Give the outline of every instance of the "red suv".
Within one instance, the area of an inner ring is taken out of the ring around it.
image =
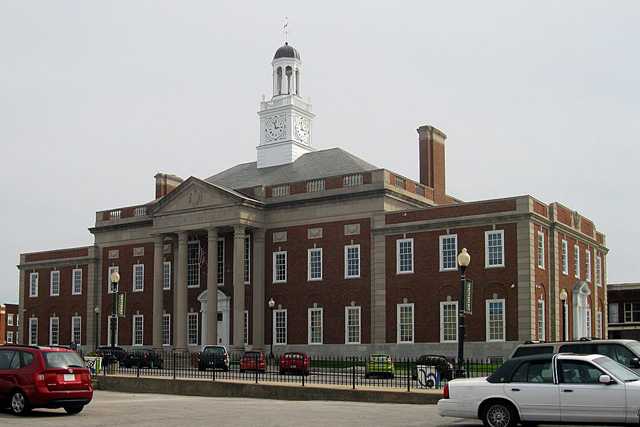
[[[56,348],[12,345],[1,345],[0,350],[0,400],[9,407],[14,414],[21,415],[29,413],[32,408],[64,408],[68,414],[77,414],[92,400],[93,390],[89,368],[85,368],[83,359],[74,351],[64,348]]]
[[[263,352],[253,351],[246,351],[243,355],[240,361],[240,372],[250,371],[254,371],[265,372],[266,368],[266,363],[265,356]]]
[[[304,375],[309,375],[310,366],[311,362],[310,358],[307,354],[298,352],[290,352],[283,354],[280,358],[279,366],[279,370],[280,376],[288,372],[297,373]]]

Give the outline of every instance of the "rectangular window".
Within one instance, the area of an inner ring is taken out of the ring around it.
[[[278,309],[273,311],[273,327],[274,345],[287,345],[287,309]]]
[[[596,256],[595,267],[595,282],[597,286],[602,286],[602,259],[600,256]]]
[[[30,273],[30,287],[29,296],[32,297],[37,297],[38,295],[38,276],[39,276],[37,272],[32,272],[34,273]]]
[[[486,301],[486,328],[487,332],[486,341],[505,341],[505,299],[494,299]]]
[[[225,249],[224,238],[218,238],[217,261],[217,280],[218,286],[224,286],[224,258],[225,260],[224,253]]]
[[[7,314],[7,326],[14,326],[14,318],[13,314]]]
[[[249,314],[247,310],[244,310],[244,315],[243,336],[243,341],[245,345],[248,345],[249,341]]]
[[[111,277],[112,273],[117,272],[119,272],[119,267],[117,266],[110,266],[108,269],[108,273],[106,282],[108,287],[108,293],[111,293],[118,292],[119,284],[117,283],[112,283],[111,281]]]
[[[322,248],[312,248],[308,250],[308,281],[313,281],[322,280],[323,271],[322,264],[323,260],[322,253]]]
[[[363,175],[361,174],[353,174],[351,175],[347,175],[343,177],[343,187],[347,187],[361,185],[363,182]]]
[[[198,345],[198,321],[199,317],[197,312],[193,313],[188,313],[187,318],[187,331],[188,345]]]
[[[591,252],[587,249],[585,252],[585,260],[586,276],[586,280],[587,282],[591,282],[592,277],[591,266]]]
[[[580,278],[580,254],[578,245],[574,245],[574,273],[576,278]]]
[[[132,337],[133,335],[132,346],[143,346],[144,336],[144,315],[133,315],[133,332]]]
[[[624,323],[631,323],[640,322],[640,303],[624,303]]]
[[[192,241],[188,242],[188,246],[187,269],[187,288],[196,288],[200,286],[200,262],[201,250],[199,241]]]
[[[71,338],[72,342],[76,344],[81,345],[81,334],[82,320],[80,316],[74,316],[72,317],[71,334]]]
[[[6,340],[8,344],[13,344],[14,342],[14,338],[13,331],[8,331]]]
[[[360,247],[359,243],[354,245],[346,245],[344,250],[345,256],[345,278],[360,278]]]
[[[49,328],[49,345],[52,346],[58,346],[59,344],[59,318],[57,317],[50,317]]]
[[[485,232],[485,268],[500,267],[505,267],[504,252],[504,230],[494,230]]]
[[[140,292],[144,291],[144,264],[135,264],[133,267],[133,292]]]
[[[345,344],[361,344],[361,307],[357,306],[346,306],[345,309]]]
[[[620,322],[619,311],[619,304],[617,303],[609,303],[608,306],[608,313],[609,317],[608,322],[612,324],[622,323]]]
[[[273,253],[273,283],[285,283],[287,280],[287,251],[279,251]]]
[[[397,304],[397,343],[414,343],[414,303]]]
[[[585,320],[586,332],[587,330],[585,337],[587,338],[591,338],[592,336],[592,313],[591,308],[588,304],[585,308]]]
[[[288,196],[290,193],[290,189],[288,184],[284,184],[286,185],[281,185],[272,187],[272,197],[279,197]]]
[[[36,318],[30,318],[29,321],[29,345],[34,346],[38,345],[38,319]]]
[[[251,243],[250,236],[245,236],[244,247],[244,284],[250,284],[251,270]]]
[[[163,346],[170,346],[171,344],[171,314],[167,313],[163,314],[162,324],[162,328]]]
[[[163,264],[163,290],[169,290],[171,289],[172,275],[172,263],[169,261],[164,261]]]
[[[73,269],[72,272],[72,295],[81,295],[82,293],[82,269]]]
[[[413,238],[407,239],[398,239],[396,242],[396,249],[397,251],[396,256],[397,274],[408,273],[413,273]]]
[[[112,344],[111,340],[112,334],[112,324],[114,325],[115,329],[115,341],[114,346],[118,346],[119,341],[118,336],[119,338],[119,322],[117,317],[112,317],[114,316],[109,315],[108,320],[107,342],[107,343],[110,347]]]
[[[542,231],[538,231],[537,236],[537,264],[538,268],[543,269],[545,268],[545,251],[544,234]]]
[[[537,303],[537,332],[538,340],[542,341],[546,340],[545,334],[546,330],[545,325],[545,304],[544,300],[540,299]]]
[[[603,335],[602,330],[602,312],[598,310],[596,313],[595,337],[598,338],[602,338]]]
[[[440,271],[457,270],[457,235],[453,234],[454,235],[442,235],[439,237],[440,249]]]
[[[457,342],[458,322],[458,301],[448,301],[446,302],[440,302],[440,342]]]
[[[306,188],[307,192],[317,192],[324,191],[325,189],[325,180],[323,179],[314,179],[316,180],[311,180],[306,182]]]
[[[56,270],[57,271],[51,271],[50,276],[50,296],[59,296],[60,294],[60,272]]]
[[[564,275],[568,275],[569,270],[568,257],[568,243],[566,240],[562,240],[562,272]]]
[[[323,340],[323,308],[308,308],[308,344],[322,344]]]

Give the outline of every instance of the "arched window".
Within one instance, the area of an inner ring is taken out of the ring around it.
[[[299,70],[296,70],[295,73],[295,94],[299,95],[299,90],[300,84],[299,86],[300,81]]]
[[[279,67],[277,69],[277,93],[279,96],[282,92],[282,69],[283,68]]]
[[[285,73],[287,77],[287,94],[290,94],[291,92],[291,84],[292,68],[289,66],[287,66],[285,70]]]

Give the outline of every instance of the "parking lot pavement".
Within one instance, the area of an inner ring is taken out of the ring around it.
[[[31,416],[23,418],[15,417],[6,412],[0,413],[0,426],[70,426],[173,426],[208,426],[214,425],[235,426],[420,426],[480,426],[482,423],[440,418],[434,405],[419,405],[310,401],[282,401],[262,399],[215,398],[146,394],[132,394],[96,391],[93,402],[79,415],[67,416],[63,410],[35,410]]]

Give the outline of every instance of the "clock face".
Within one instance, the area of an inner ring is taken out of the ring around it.
[[[310,124],[308,119],[303,117],[297,117],[295,124],[295,130],[297,139],[302,142],[307,143],[309,142],[310,130]]]
[[[265,133],[265,139],[267,142],[272,141],[276,141],[284,138],[285,134],[286,127],[286,123],[283,117],[278,115],[267,118],[265,121],[264,131]]]

